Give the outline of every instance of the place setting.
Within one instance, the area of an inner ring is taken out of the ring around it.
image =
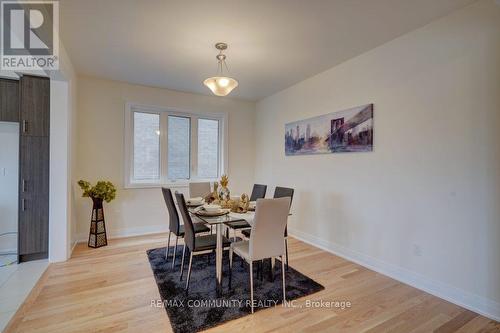
[[[205,204],[205,201],[203,197],[192,197],[194,198],[190,198],[186,199],[186,205],[189,207],[197,207],[201,206]]]
[[[213,217],[222,216],[230,213],[230,209],[223,209],[220,205],[214,204],[202,204],[191,210],[192,213],[198,216],[211,217]]]

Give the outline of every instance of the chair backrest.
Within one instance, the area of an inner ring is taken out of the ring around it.
[[[180,226],[178,213],[176,208],[170,188],[164,188],[163,186],[162,190],[163,196],[168,210],[169,216],[169,230],[175,234],[176,235],[178,235]]]
[[[289,197],[290,199],[290,208],[292,203],[294,193],[294,189],[290,188],[276,186],[273,198],[278,198]]]
[[[189,195],[191,198],[198,197],[204,197],[210,193],[211,193],[211,191],[210,182],[199,182],[195,183],[191,182],[189,184]]]
[[[195,234],[193,225],[183,194],[178,192],[175,193],[176,198],[184,223],[184,241],[187,247],[192,251],[195,246]]]
[[[288,216],[290,204],[290,198],[288,197],[273,199],[257,199],[254,221],[250,237],[249,248],[249,252],[251,260],[259,260],[271,257],[281,256],[285,253],[284,234]]]
[[[267,185],[258,184],[254,184],[250,198],[250,201],[255,201],[258,199],[265,198],[265,196],[267,189]]]
[[[272,197],[276,198],[289,197],[290,199],[290,209],[292,202],[294,193],[294,189],[290,188],[282,187],[277,186],[275,189],[274,196]],[[287,237],[287,228],[285,228],[285,232],[284,233],[285,237]]]

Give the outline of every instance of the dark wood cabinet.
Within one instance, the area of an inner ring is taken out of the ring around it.
[[[48,257],[49,215],[49,149],[50,145],[49,134],[50,110],[50,82],[48,78],[29,76],[23,76],[20,80],[20,116],[21,133],[20,137],[19,206],[19,229],[18,246],[20,262]]]
[[[49,137],[43,137],[21,136],[20,143],[20,162],[21,166],[20,173],[20,183],[19,187],[20,191],[19,224],[19,253],[20,257],[37,255],[41,257],[47,256],[48,246],[49,188]]]
[[[0,78],[0,121],[15,122],[19,122],[19,81],[17,80]]]
[[[49,136],[50,115],[50,81],[48,78],[25,75],[20,78],[20,116],[21,136]]]
[[[48,196],[49,184],[49,137],[20,137],[20,163],[22,167],[20,169],[20,183],[19,188],[21,194],[34,194]]]

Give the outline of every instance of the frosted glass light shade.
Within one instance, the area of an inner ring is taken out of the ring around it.
[[[203,82],[215,95],[220,96],[225,96],[229,94],[232,90],[238,86],[238,82],[234,79],[229,77],[212,77],[207,79]]]

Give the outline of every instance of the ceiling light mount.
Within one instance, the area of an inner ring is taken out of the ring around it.
[[[223,42],[219,42],[215,44],[215,48],[219,50],[219,54],[216,55],[216,59],[219,61],[225,61],[226,57],[222,52],[228,48],[227,44]]]
[[[215,95],[220,96],[225,96],[229,94],[232,90],[238,86],[238,82],[234,79],[223,75],[224,67],[228,73],[229,71],[226,62],[226,55],[222,52],[228,48],[227,44],[223,42],[219,42],[215,44],[215,48],[220,52],[216,55],[217,63],[217,76],[211,77],[207,79],[203,82]]]
[[[223,42],[219,42],[215,44],[215,48],[221,51],[221,52],[227,49],[228,47],[229,46],[225,43]]]

